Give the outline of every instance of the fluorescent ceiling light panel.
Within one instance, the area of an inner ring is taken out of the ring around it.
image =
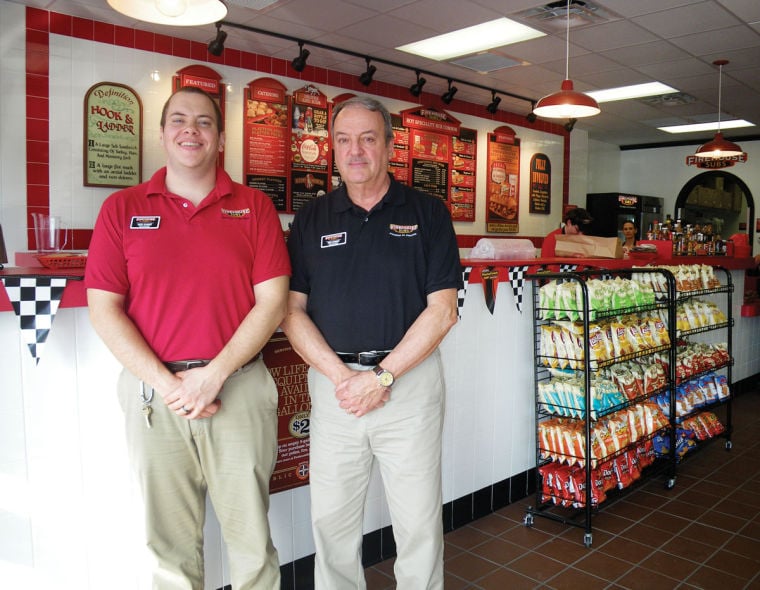
[[[397,50],[429,58],[438,61],[448,60],[453,58],[544,36],[542,32],[504,17],[420,41],[396,47]]]
[[[599,90],[585,93],[593,98],[599,103],[607,102],[652,96],[656,96],[678,92],[678,90],[659,82],[651,82],[640,84]]]
[[[748,127],[755,125],[745,120],[728,120],[730,121],[713,122],[662,127],[658,127],[659,130],[674,134],[681,133],[685,133],[705,131],[712,131]]]

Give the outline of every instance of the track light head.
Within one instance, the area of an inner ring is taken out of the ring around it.
[[[568,120],[568,121],[564,126],[564,127],[567,132],[571,132],[574,128],[575,123],[577,122],[577,118],[572,118]]]
[[[452,81],[450,78],[448,81],[448,90],[441,96],[441,100],[447,105],[451,103],[454,97],[458,90],[458,88],[452,85]]]
[[[426,82],[425,78],[421,76],[419,71],[416,71],[416,82],[410,86],[409,90],[411,94],[415,97],[419,97]]]
[[[299,42],[299,52],[298,56],[293,59],[291,63],[291,67],[297,72],[301,72],[305,69],[307,60],[310,55],[310,51],[302,46],[305,44],[303,42]]]
[[[216,37],[211,41],[209,43],[207,48],[209,53],[215,56],[219,56],[223,53],[224,49],[224,44],[228,35],[229,34],[221,29],[221,23],[217,21],[216,26],[217,30]]]
[[[492,101],[486,107],[487,112],[491,114],[495,114],[501,101],[501,97],[497,95],[495,91],[492,91]]]
[[[365,72],[360,75],[359,78],[360,83],[365,86],[369,86],[377,69],[376,66],[370,64],[371,59],[366,58],[367,67]]]

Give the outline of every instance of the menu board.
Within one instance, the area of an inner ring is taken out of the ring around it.
[[[477,130],[461,128],[459,136],[452,137],[452,164],[450,198],[450,207],[452,219],[456,221],[475,221],[475,192],[476,168]]]
[[[141,157],[142,151],[142,106],[139,96],[130,88],[121,84],[103,82],[93,86],[87,91],[84,101],[84,186],[124,187],[140,184],[142,175]]]
[[[245,182],[247,186],[259,189],[267,194],[272,200],[277,211],[287,211],[288,178],[288,134],[289,116],[285,85],[271,78],[263,78],[252,82],[245,88],[244,111],[244,156],[243,160]]]
[[[515,138],[515,133],[510,127],[500,127],[488,136],[487,170],[488,169],[486,228],[487,232],[502,233],[519,233],[519,172],[520,158],[519,139]]]
[[[398,182],[405,184],[409,184],[410,151],[409,153],[410,135],[409,129],[403,126],[402,119],[400,115],[392,114],[391,117],[394,136],[393,141],[393,152],[389,161],[389,171]]]
[[[291,182],[291,210],[295,212],[308,202],[329,190],[329,173],[331,169],[331,154],[329,138],[329,111],[326,96],[313,85],[307,85],[294,93],[292,98],[290,150]]]
[[[529,213],[550,214],[551,210],[551,163],[548,157],[544,154],[539,153],[532,156],[530,163],[529,206]]]

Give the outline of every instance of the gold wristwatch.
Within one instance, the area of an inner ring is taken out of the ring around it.
[[[395,379],[392,373],[379,365],[376,365],[373,369],[381,386],[385,387],[389,387],[393,385]]]

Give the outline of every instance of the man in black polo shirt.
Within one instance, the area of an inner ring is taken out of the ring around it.
[[[443,589],[443,549],[441,507],[441,434],[444,406],[444,384],[438,345],[456,321],[456,298],[461,279],[457,243],[448,211],[440,200],[400,184],[387,173],[394,138],[389,113],[378,101],[368,98],[352,98],[334,107],[332,134],[335,161],[343,182],[338,189],[305,205],[295,217],[288,243],[293,268],[288,314],[282,326],[296,351],[309,363],[309,389],[312,398],[310,476],[312,521],[316,549],[315,580],[316,590],[335,590],[365,588],[361,556],[364,502],[373,459],[379,461],[398,551],[394,569],[398,590]]]

